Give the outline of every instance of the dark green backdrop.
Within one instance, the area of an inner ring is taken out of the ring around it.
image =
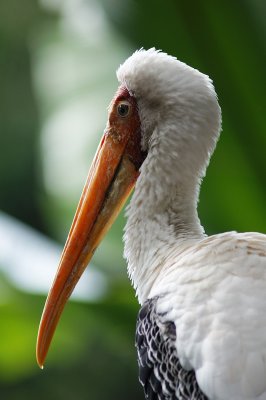
[[[210,0],[201,1],[117,0],[101,0],[101,9],[107,22],[117,37],[128,43],[128,55],[132,49],[155,47],[164,50],[212,77],[218,94],[223,113],[223,133],[204,182],[200,199],[200,217],[208,233],[230,230],[249,231],[266,231],[265,207],[266,193],[266,159],[265,32],[266,4],[263,0],[216,1]],[[118,277],[110,275],[112,285],[107,298],[97,303],[70,303],[59,327],[47,366],[44,371],[40,371],[35,364],[35,337],[45,297],[18,291],[3,275],[0,281],[0,291],[8,294],[0,304],[0,399],[96,399],[143,399],[142,392],[138,385],[134,338],[135,320],[138,307],[124,269]],[[42,117],[33,82],[33,68],[31,44],[35,36],[45,26],[55,26],[59,17],[56,11],[44,11],[36,1],[9,0],[1,3],[0,8],[0,210],[14,216],[55,239],[65,236],[66,232],[56,233],[56,220],[49,220],[49,197],[45,192],[40,158],[39,139]],[[123,218],[121,218],[109,235],[122,235]],[[76,7],[81,7],[84,2],[78,1]],[[73,214],[73,207],[66,213]],[[115,70],[112,80],[115,86]]]

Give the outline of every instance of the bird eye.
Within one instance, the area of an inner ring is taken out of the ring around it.
[[[123,118],[128,116],[130,112],[131,108],[131,104],[129,102],[125,101],[121,101],[118,105],[117,108],[117,112],[120,117],[124,117]]]

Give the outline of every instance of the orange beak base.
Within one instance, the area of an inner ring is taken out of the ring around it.
[[[109,122],[92,164],[61,258],[57,273],[46,301],[41,320],[38,334],[36,354],[38,364],[42,369],[53,335],[65,305],[101,240],[111,226],[132,190],[139,174],[139,168],[145,158],[145,154],[141,150],[140,122],[135,98],[129,94],[126,88],[120,87],[117,93],[109,114]],[[130,108],[127,116],[118,115],[119,106],[126,104]]]

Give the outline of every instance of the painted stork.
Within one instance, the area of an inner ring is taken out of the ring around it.
[[[117,75],[120,85],[110,105],[108,123],[91,167],[62,256],[56,276],[46,302],[40,325],[37,344],[37,358],[39,365],[43,365],[55,329],[66,302],[102,238],[118,214],[135,185],[135,190],[126,212],[127,216],[124,238],[128,271],[141,306],[137,321],[136,341],[140,379],[147,399],[266,400],[266,235],[258,233],[242,233],[230,232],[209,236],[205,234],[197,214],[197,207],[200,185],[220,133],[221,113],[214,88],[209,77],[164,53],[151,49],[137,51],[118,68]]]

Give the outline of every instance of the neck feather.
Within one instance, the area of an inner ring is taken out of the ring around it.
[[[175,168],[178,163],[178,156],[174,163],[170,158],[160,164],[160,146],[156,148],[156,152],[151,149],[141,169],[141,173],[136,185],[135,190],[127,210],[127,221],[124,238],[125,244],[125,256],[128,262],[128,272],[140,303],[144,302],[147,298],[155,280],[170,254],[182,251],[184,245],[192,239],[203,238],[204,232],[197,215],[197,207],[200,179],[192,176],[184,178],[185,174]]]

